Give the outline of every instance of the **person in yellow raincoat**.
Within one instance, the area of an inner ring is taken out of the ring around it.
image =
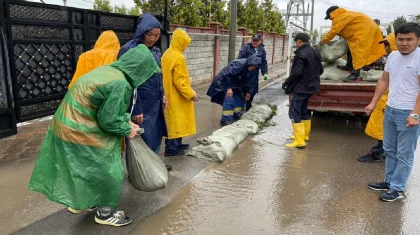
[[[367,135],[375,139],[377,139],[378,143],[376,146],[372,147],[370,151],[365,155],[358,157],[358,161],[365,163],[381,162],[381,157],[384,153],[383,144],[383,122],[385,109],[388,98],[388,89],[381,98],[376,106],[374,110],[371,114],[367,125],[365,131]],[[383,44],[386,52],[389,55],[393,51],[397,50],[396,42],[394,33],[390,33],[385,39],[380,42],[380,44]]]
[[[117,56],[120,49],[120,43],[116,35],[113,31],[109,30],[102,33],[97,40],[93,49],[86,52],[80,55],[77,65],[76,70],[70,83],[68,87],[70,89],[81,76],[101,66],[110,64],[117,60]]]
[[[360,75],[360,69],[364,67],[372,64],[378,60],[386,54],[383,47],[379,43],[383,38],[382,32],[376,23],[368,16],[360,12],[348,11],[346,9],[333,6],[327,10],[325,19],[329,19],[332,20],[332,26],[330,30],[319,43],[322,44],[330,41],[337,35],[339,35],[347,41],[352,57],[353,71],[345,81],[354,81],[358,79]]]
[[[174,31],[171,44],[169,48],[162,56],[162,63],[163,85],[168,102],[168,106],[164,112],[166,122],[168,130],[168,137],[165,142],[165,156],[173,156],[177,150],[183,150],[189,148],[189,144],[182,144],[182,137],[192,135],[196,133],[196,127],[193,101],[198,101],[196,93],[191,86],[188,70],[185,59],[182,53],[187,48],[191,41],[191,39],[186,32],[179,28]]]

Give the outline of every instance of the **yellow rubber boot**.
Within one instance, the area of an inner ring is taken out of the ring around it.
[[[311,129],[311,120],[302,120],[302,123],[304,123],[305,129],[305,136],[304,140],[307,141],[309,141],[309,137]],[[295,140],[295,136],[291,136],[290,138],[291,140]]]
[[[295,139],[293,143],[284,145],[287,147],[296,148],[302,148],[306,147],[306,144],[304,140],[305,136],[305,127],[304,123],[293,123],[292,125]]]

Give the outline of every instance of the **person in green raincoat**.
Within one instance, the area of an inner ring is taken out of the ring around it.
[[[119,201],[124,177],[120,151],[121,145],[120,138],[125,137],[134,138],[137,134],[138,126],[130,121],[130,116],[126,111],[130,102],[131,92],[156,73],[160,73],[160,69],[149,49],[143,45],[139,45],[126,53],[117,61],[109,65],[100,67],[82,76],[67,93],[55,114],[49,126],[29,184],[29,189],[43,194],[50,200],[68,206],[70,212],[77,213],[87,210],[92,211],[96,209],[95,221],[100,224],[115,226],[122,226],[131,223],[131,219],[122,212],[115,209]]]

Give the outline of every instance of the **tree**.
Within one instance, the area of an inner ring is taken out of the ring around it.
[[[246,17],[244,26],[249,29],[250,32],[255,32],[260,29],[263,13],[262,9],[258,6],[258,0],[248,0],[245,4],[245,13]]]
[[[272,0],[263,0],[261,7],[263,11],[262,24],[261,29],[268,33],[273,32],[274,32],[274,24],[273,24],[276,19],[275,18],[275,13],[273,10],[274,5]]]
[[[93,7],[94,11],[95,10],[106,12],[112,12],[113,10],[112,6],[110,5],[110,1],[108,0],[95,0]]]
[[[128,15],[139,16],[141,14],[140,9],[138,6],[135,6],[133,7],[129,9],[128,9],[127,13]]]
[[[245,27],[246,23],[246,7],[243,1],[244,0],[238,0],[237,3],[237,25],[242,26],[240,27]],[[230,4],[228,1],[228,5],[230,6]],[[228,16],[229,18],[229,15]]]
[[[116,5],[115,5],[114,9],[114,13],[123,14],[125,14],[126,16],[128,9],[124,6],[126,5],[121,5],[120,7]]]
[[[177,0],[175,4],[172,8],[173,15],[171,19],[172,21],[171,23],[186,25],[191,26],[201,26],[203,25],[203,21],[201,16],[200,15],[200,10],[203,6],[203,2],[200,0]]]
[[[313,32],[312,37],[312,41],[315,42],[317,40],[319,33],[317,29],[316,28]]]
[[[226,4],[226,0],[204,0],[202,6],[199,10],[201,18],[202,24],[201,26],[208,26],[209,21],[213,22],[217,22],[222,23],[222,28],[227,21],[228,24],[229,18],[229,11],[225,11]]]
[[[407,23],[407,18],[406,20],[405,16],[402,16],[398,17],[392,22],[394,27],[394,29],[398,29],[399,26],[405,23]],[[389,29],[388,31],[390,32],[391,30]]]

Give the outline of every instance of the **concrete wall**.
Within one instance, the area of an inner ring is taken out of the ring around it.
[[[203,82],[207,79],[211,78],[213,75],[214,50],[214,42],[215,36],[195,35],[190,35],[192,41],[188,48],[184,52],[184,56],[185,56],[191,79],[197,83]]]

